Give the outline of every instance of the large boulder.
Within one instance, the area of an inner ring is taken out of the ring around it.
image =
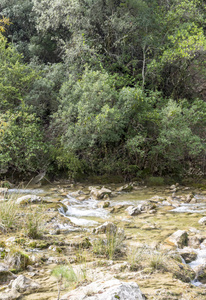
[[[90,300],[115,300],[119,299],[124,300],[144,300],[145,298],[142,294],[137,283],[131,282],[122,282],[116,279],[115,279],[110,280],[105,282],[99,281],[92,282],[90,285],[80,287],[74,290],[63,296],[60,300],[77,300],[81,299]]]
[[[182,230],[178,230],[175,232],[165,240],[165,243],[169,244],[170,246],[174,246],[175,248],[175,246],[179,248],[184,248],[182,247],[187,246],[188,242],[188,236],[186,231]]]
[[[30,203],[37,203],[42,201],[42,198],[38,196],[34,195],[27,195],[23,196],[19,198],[16,200],[16,204],[23,205]]]

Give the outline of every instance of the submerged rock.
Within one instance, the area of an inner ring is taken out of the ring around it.
[[[116,279],[115,279],[104,282],[100,281],[97,281],[93,282],[87,286],[83,286],[78,288],[63,296],[60,300],[68,300],[66,299],[73,300],[87,299],[90,300],[115,300],[119,299],[124,300],[144,300],[145,298],[142,294],[137,283],[131,282],[122,282]]]

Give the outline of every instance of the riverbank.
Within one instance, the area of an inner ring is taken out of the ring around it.
[[[75,288],[81,288],[83,292],[88,294],[86,299],[90,299],[89,292],[86,287],[95,282],[98,291],[99,281],[106,284],[109,280],[117,279],[121,282],[134,282],[138,285],[142,294],[148,299],[205,299],[205,290],[206,276],[204,251],[206,243],[205,221],[199,221],[206,216],[206,192],[201,188],[180,185],[149,187],[134,182],[130,184],[91,185],[75,184],[67,182],[32,188],[12,188],[2,191],[2,207],[10,220],[15,216],[13,222],[9,226],[3,218],[3,209],[1,211],[1,264],[9,272],[2,282],[1,291],[1,299],[7,299],[5,294],[14,290],[13,286],[8,286],[12,276],[25,276],[36,283],[33,288],[28,284],[18,292],[23,299],[57,299],[58,287],[56,280],[61,274],[62,266],[66,267],[66,275],[62,273],[61,297],[71,290],[75,298]],[[68,280],[68,274],[72,273],[76,275]],[[22,260],[26,263],[19,265],[15,262]]]

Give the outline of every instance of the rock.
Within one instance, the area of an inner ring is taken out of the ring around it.
[[[180,248],[184,248],[182,247],[187,246],[188,242],[188,236],[186,231],[182,230],[179,230],[175,232],[165,240],[165,243],[170,244],[168,245],[175,246]]]
[[[129,206],[126,210],[130,216],[135,216],[141,214],[141,210],[139,206],[135,207],[133,206]]]
[[[24,205],[30,203],[37,203],[42,201],[42,198],[38,196],[34,195],[27,195],[23,196],[19,198],[16,200],[16,204]]]
[[[133,185],[131,184],[127,184],[117,189],[116,191],[121,192],[131,192],[133,189]]]
[[[141,292],[137,283],[131,282],[122,282],[116,279],[114,279],[104,282],[100,281],[96,281],[86,286],[82,286],[72,291],[60,298],[60,300],[77,300],[81,299],[90,300],[115,300],[119,299],[124,300],[143,300],[145,299]]]
[[[9,268],[12,269],[18,270],[18,271],[26,269],[26,268],[30,262],[28,255],[25,254],[19,251],[15,251],[17,252],[11,253],[9,252],[5,257],[4,259]]]
[[[184,248],[179,251],[179,253],[185,261],[187,264],[191,262],[192,261],[194,261],[197,257],[197,253],[192,250],[191,248],[187,247]]]
[[[174,259],[172,259],[168,258],[165,262],[165,264],[164,266],[166,271],[170,273],[172,273],[174,278],[179,279],[184,282],[188,282],[188,283],[195,278],[195,273],[193,269],[188,265],[187,265],[184,263],[179,262]]]
[[[196,279],[201,282],[201,283],[206,284],[206,264],[202,264],[204,265],[197,266],[195,269],[196,274],[196,278],[194,279]]]
[[[176,189],[176,185],[171,185],[170,188],[170,190],[172,190]]]
[[[84,194],[85,193],[81,190],[79,190],[74,192],[73,192],[69,194],[71,196],[75,198],[79,196]]]
[[[140,204],[136,207],[133,206],[129,206],[126,210],[129,214],[130,216],[134,216],[142,213],[143,212],[149,211],[149,210],[157,208],[155,207],[157,206],[153,203],[144,202]]]
[[[196,198],[192,198],[190,202],[192,204],[193,203],[197,203],[198,202]]]
[[[109,195],[113,192],[109,189],[107,189],[103,187],[104,188],[99,189],[93,188],[90,193],[90,194],[92,197],[93,198],[97,200],[102,199],[105,195]]]
[[[192,194],[188,194],[186,197],[185,201],[183,202],[187,203],[191,202],[191,201],[193,197],[193,195]]]
[[[1,283],[9,281],[15,278],[17,277],[11,272],[10,272],[5,264],[0,263],[0,281]]]
[[[150,202],[156,202],[154,203],[160,202],[165,200],[165,197],[161,197],[161,196],[156,195],[154,196],[150,199]]]
[[[38,290],[40,287],[40,285],[36,282],[22,275],[19,275],[16,279],[9,284],[9,288],[10,286],[11,290],[15,290],[20,293],[25,293],[23,292],[29,293],[34,290]]]
[[[126,206],[124,205],[117,205],[113,207],[112,208],[110,211],[110,213],[115,213],[115,214],[119,213],[124,209],[125,209]]]
[[[12,290],[6,289],[5,292],[0,293],[0,299],[3,300],[15,300],[20,298],[21,294],[16,291],[17,290]]]
[[[83,201],[87,199],[89,197],[86,195],[82,195],[76,198],[80,201]]]
[[[201,237],[197,235],[193,236],[189,236],[188,241],[188,246],[194,248],[198,248],[201,242]]]
[[[204,217],[203,217],[197,222],[202,225],[206,225],[206,216]]]
[[[110,222],[106,222],[102,225],[101,225],[93,230],[93,232],[98,234],[99,233],[107,233],[105,232],[116,233],[117,231],[117,227],[114,223]]]
[[[108,208],[110,206],[110,202],[108,201],[102,201],[96,205],[98,206],[96,207],[103,208]]]

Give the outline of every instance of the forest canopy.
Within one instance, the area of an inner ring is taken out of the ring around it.
[[[93,174],[120,174],[128,178],[141,178],[149,174],[155,176],[166,176],[205,175],[206,169],[206,5],[204,0],[172,0],[168,1],[156,0],[2,0],[0,6],[0,177],[14,174],[22,176],[36,174],[44,169],[49,174],[69,176],[73,178]]]

